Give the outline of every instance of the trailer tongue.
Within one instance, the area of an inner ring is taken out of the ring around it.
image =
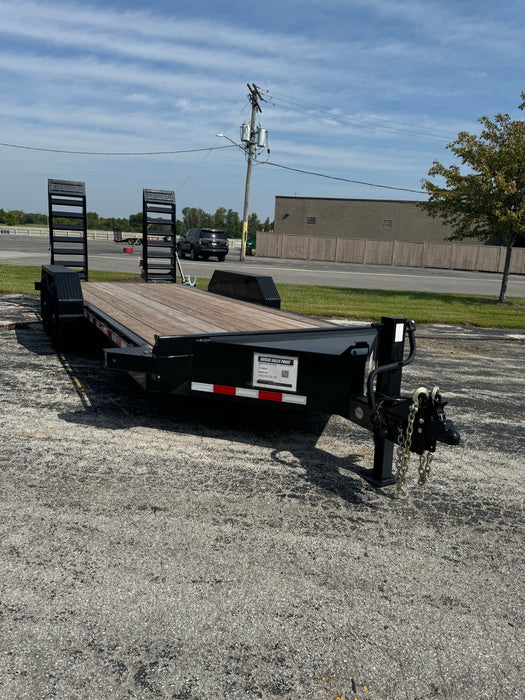
[[[421,388],[408,397],[401,396],[402,369],[415,358],[415,323],[399,317],[383,317],[380,323],[349,328],[279,310],[280,298],[271,278],[228,271],[214,273],[207,292],[174,283],[95,283],[81,280],[81,274],[62,265],[45,265],[36,288],[40,290],[43,325],[58,349],[79,338],[79,329],[88,323],[107,338],[104,360],[109,369],[128,372],[146,391],[246,402],[273,402],[340,415],[372,432],[375,447],[373,467],[360,473],[376,487],[395,483],[403,487],[410,453],[420,454],[420,482],[426,480],[437,441],[456,446],[460,440],[452,422],[445,417],[443,398],[437,387],[430,391]],[[392,471],[394,444],[401,446],[396,477]],[[175,282],[176,261],[168,262],[170,282]],[[405,340],[408,336],[409,348],[405,354]],[[174,237],[168,247],[173,250]]]

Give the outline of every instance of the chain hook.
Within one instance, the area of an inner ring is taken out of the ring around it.
[[[395,477],[397,490],[399,492],[403,490],[406,484],[406,477],[408,472],[415,418],[422,397],[430,398],[430,392],[424,387],[420,387],[414,391],[412,398],[412,403],[409,409],[406,433],[399,446],[397,465]],[[430,464],[433,456],[429,454],[427,457],[420,455],[420,466],[418,470],[420,475],[419,482],[421,484],[425,483],[430,471]],[[422,466],[421,459],[426,460]],[[439,387],[434,388],[439,392]]]

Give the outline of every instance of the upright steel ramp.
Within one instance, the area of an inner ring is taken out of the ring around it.
[[[176,257],[176,224],[175,193],[171,191],[148,189],[143,189],[143,255],[141,263],[143,271],[141,276],[148,282],[168,281],[166,282],[176,283],[177,262]]]
[[[49,240],[50,244],[50,265],[62,265],[78,272],[81,279],[88,280],[87,222],[85,182],[48,179]]]

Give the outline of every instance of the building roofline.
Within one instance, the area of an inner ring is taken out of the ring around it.
[[[289,195],[276,195],[274,199],[288,199],[305,200],[328,201],[355,202],[374,202],[397,203],[407,203],[414,204],[426,201],[427,200],[409,200],[387,199],[359,198],[342,198],[320,197],[313,197]]]

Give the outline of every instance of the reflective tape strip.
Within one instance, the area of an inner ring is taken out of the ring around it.
[[[296,395],[270,391],[243,388],[197,382],[191,382],[191,390],[197,391],[248,398],[253,398],[257,399],[306,405],[307,401],[307,396]]]
[[[125,341],[117,334],[89,312],[84,309],[84,315],[90,323],[92,323],[97,329],[103,333],[119,347],[133,347]]]

